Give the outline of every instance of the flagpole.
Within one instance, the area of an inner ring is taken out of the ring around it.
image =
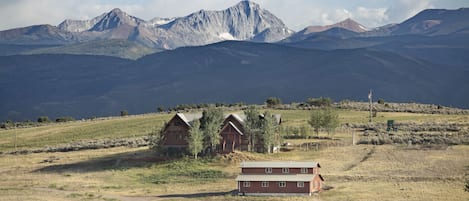
[[[370,110],[369,122],[372,123],[372,92],[371,88],[368,95],[369,103],[369,112]]]

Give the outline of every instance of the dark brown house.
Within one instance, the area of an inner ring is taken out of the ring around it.
[[[241,162],[241,174],[236,178],[239,195],[310,195],[321,190],[323,179],[319,172],[320,165],[316,162],[302,162],[284,161],[274,162],[251,161],[249,162]]]
[[[245,117],[244,115],[230,114],[225,117],[220,132],[221,140],[218,149],[220,153],[228,153],[236,151],[248,151],[249,140],[245,134],[245,131],[243,127]],[[174,148],[183,149],[188,147],[188,143],[187,140],[189,136],[189,130],[193,121],[198,120],[202,117],[202,114],[187,114],[177,113],[166,125],[163,134],[165,139],[163,144],[163,148]],[[260,150],[264,148],[259,141],[254,145],[255,150]],[[279,125],[281,121],[280,115],[274,115],[275,119]],[[258,118],[264,118],[261,114]]]
[[[164,137],[163,148],[174,148],[183,149],[188,147],[188,143],[187,141],[189,134],[189,130],[191,126],[191,121],[197,120],[201,118],[202,114],[195,114],[185,115],[181,113],[178,113],[167,123],[163,133]]]

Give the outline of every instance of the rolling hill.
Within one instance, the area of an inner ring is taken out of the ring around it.
[[[467,108],[467,93],[463,93],[469,86],[467,79],[469,72],[465,66],[440,64],[408,55],[374,49],[359,49],[324,51],[290,47],[276,44],[227,41],[200,47],[187,47],[148,55],[135,61],[102,56],[56,55],[6,56],[0,58],[1,71],[0,78],[2,101],[0,108],[1,119],[34,119],[38,116],[47,115],[52,117],[65,116],[84,117],[117,115],[120,111],[125,109],[132,113],[141,113],[153,111],[160,105],[168,106],[185,103],[220,102],[235,102],[260,103],[270,96],[277,96],[287,102],[304,100],[308,97],[327,96],[337,100],[346,99],[362,100],[366,98],[367,91],[372,87],[377,97],[399,102],[410,101],[448,105]]]

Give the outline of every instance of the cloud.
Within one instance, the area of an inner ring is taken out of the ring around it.
[[[394,22],[399,23],[415,15],[419,12],[425,9],[434,8],[434,7],[430,0],[414,0],[410,1],[406,0],[396,0],[387,10],[385,14],[388,16],[389,20],[390,21]]]
[[[65,19],[89,19],[115,8],[119,8],[132,15],[147,20],[157,17],[174,17],[185,16],[200,9],[209,10],[221,10],[234,5],[241,0],[131,0],[82,0],[78,1],[72,0],[17,0],[13,1],[0,1],[0,30],[37,24],[49,24],[56,25]],[[350,17],[370,28],[391,23],[399,23],[424,9],[437,6],[441,8],[469,7],[469,1],[453,0],[440,1],[436,0],[356,0],[352,1],[332,0],[290,0],[286,1],[258,0],[252,0],[279,17],[290,29],[299,30],[310,25],[323,25],[332,24]]]
[[[358,21],[359,22],[365,23],[366,22],[364,25],[370,28],[375,27],[381,26],[384,24],[389,22],[389,18],[387,14],[386,15],[387,9],[385,8],[367,8],[359,6],[360,7],[357,7],[354,13],[354,19]]]

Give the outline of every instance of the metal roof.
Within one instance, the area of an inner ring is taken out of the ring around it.
[[[241,168],[268,168],[266,167],[273,168],[305,168],[320,167],[319,163],[312,161],[243,161],[240,165]]]
[[[305,182],[312,181],[316,175],[314,174],[281,174],[283,175],[264,174],[260,175],[256,174],[242,174],[237,176],[235,180],[238,181],[301,181]]]
[[[180,113],[175,114],[180,117],[188,126],[191,126],[190,123],[191,122],[195,120],[197,120],[201,118],[202,117],[202,113],[186,114]]]
[[[240,131],[238,127],[237,129],[237,126],[230,121],[229,120],[228,124],[227,124],[220,130],[223,131],[227,126],[231,125],[240,135],[244,135],[243,132]]]

